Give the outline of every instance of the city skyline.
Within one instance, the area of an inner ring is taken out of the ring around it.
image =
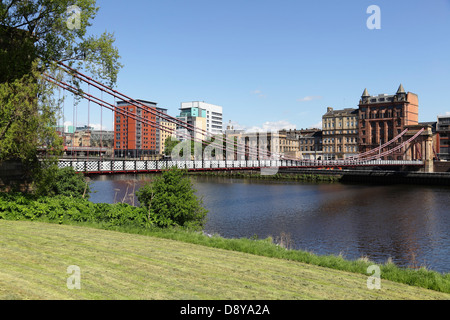
[[[114,33],[124,67],[120,72],[116,88],[134,98],[155,101],[172,116],[176,115],[182,102],[202,101],[223,106],[223,122],[225,127],[231,120],[236,128],[255,129],[281,129],[318,127],[327,108],[357,108],[362,91],[367,88],[371,95],[394,94],[401,82],[407,92],[413,92],[419,96],[419,122],[436,121],[437,116],[450,113],[450,107],[440,93],[450,86],[450,81],[447,76],[450,66],[447,55],[450,44],[444,41],[450,23],[447,18],[450,11],[450,1],[436,1],[431,4],[418,1],[399,1],[392,3],[385,1],[363,1],[344,3],[325,1],[313,4],[296,1],[254,1],[218,3],[203,1],[172,1],[152,3],[145,1],[133,1],[133,5],[125,7],[119,1],[97,1],[100,9],[91,31],[97,33],[106,31]],[[370,16],[366,11],[370,5],[379,5],[381,14],[381,29],[370,30],[366,24]],[[90,125],[100,124],[99,114],[91,114]],[[103,125],[108,129],[112,127],[106,114]],[[66,111],[65,121],[72,121],[72,111]],[[87,123],[83,116],[78,116],[78,125]],[[87,106],[80,104],[79,111]]]

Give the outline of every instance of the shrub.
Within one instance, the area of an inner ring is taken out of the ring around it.
[[[40,173],[36,178],[34,184],[34,193],[38,196],[54,196],[59,195],[77,198],[82,198],[89,199],[90,187],[86,177],[81,173],[76,172],[72,167],[68,167],[60,169],[55,164],[42,169]]]
[[[200,229],[203,225],[205,221],[207,212],[202,206],[202,202],[195,194],[195,190],[191,182],[190,178],[186,176],[186,171],[176,168],[172,168],[164,172],[151,183],[143,186],[136,192],[136,194],[141,205],[145,209],[148,214],[148,220],[153,224],[159,227],[179,226]]]

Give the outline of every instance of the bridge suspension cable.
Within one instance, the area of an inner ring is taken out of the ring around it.
[[[70,85],[65,82],[47,74],[45,74],[47,80],[57,85],[62,87],[76,95],[80,96],[90,102],[91,101],[98,104],[102,107],[107,107],[113,111],[141,122],[149,124],[152,126],[170,133],[174,133],[172,128],[164,126],[158,123],[127,111],[124,112],[115,106],[108,103],[103,100],[98,98],[75,87]],[[198,129],[189,124],[160,112],[156,110],[156,115],[155,110],[143,107],[141,103],[125,96],[126,99],[130,99],[128,102],[132,105],[158,116],[187,129],[194,131],[194,137],[184,134],[185,137],[209,146],[210,143],[220,149],[225,150],[219,143],[226,141],[222,139],[215,139],[213,142],[205,141],[201,139],[195,138],[195,133],[198,133]],[[87,81],[76,75],[76,77],[85,82],[92,85],[101,91],[102,93],[108,90],[116,92],[116,91],[109,88],[100,83],[97,82],[100,86],[91,83],[90,77]],[[268,155],[267,149],[263,151],[259,150],[260,154],[254,153],[254,147],[247,148],[250,154],[261,157],[264,153]],[[218,137],[206,131],[201,129],[201,135],[208,135],[216,138]],[[106,92],[117,98],[123,98],[114,93]],[[238,147],[238,154],[245,155],[245,153],[240,153]],[[230,151],[236,152],[233,147],[234,150],[226,149]],[[179,133],[179,135],[183,135],[183,133]]]
[[[207,137],[214,138],[217,144],[221,142],[225,144],[230,143],[234,145],[234,141],[213,134],[203,129],[194,126],[188,123],[176,118],[154,109],[148,108],[140,102],[125,95],[97,81],[86,75],[85,75],[59,61],[59,63],[61,70],[75,77],[84,82],[92,85],[98,89],[124,101],[140,109],[148,112],[169,122],[175,123],[191,132],[192,130],[194,137],[196,133]],[[249,153],[255,156],[260,156],[266,154],[277,157],[281,157],[281,154],[273,152],[268,152],[259,148],[252,147],[248,147]],[[300,159],[292,159],[296,161]]]
[[[357,159],[362,158],[376,152],[378,152],[384,148],[397,141],[407,132],[408,132],[408,129],[405,129],[405,130],[389,141],[382,145],[376,148],[370,150],[366,152],[359,154],[358,155],[353,157],[349,157],[348,159]]]
[[[107,108],[121,115],[152,126],[161,130],[171,133],[173,133],[172,128],[161,125],[161,124],[146,118],[144,118],[127,110],[120,109],[113,105],[88,93],[85,92],[61,80],[59,80],[45,73],[47,80],[82,98],[95,103],[102,107]],[[193,141],[200,142],[204,145],[208,145],[209,142],[194,137]],[[184,134],[185,137],[190,139],[192,138],[189,134]],[[238,150],[237,149],[237,153],[241,155],[246,155]],[[224,151],[223,147],[221,146],[217,148]],[[220,146],[218,144],[215,145]]]
[[[60,69],[70,75],[80,80],[88,85],[88,92],[86,92],[50,75],[45,73],[46,80],[55,84],[61,88],[81,97],[88,100],[88,123],[90,115],[90,103],[92,102],[100,106],[102,111],[104,106],[116,113],[143,123],[172,134],[175,133],[173,129],[162,124],[143,117],[126,109],[121,109],[116,106],[115,101],[116,98],[120,99],[139,109],[150,113],[187,130],[187,133],[178,131],[177,135],[181,136],[193,141],[202,143],[202,145],[210,145],[222,151],[229,151],[234,154],[246,156],[256,156],[255,160],[262,157],[275,157],[279,159],[299,161],[306,163],[317,163],[318,160],[303,159],[303,160],[286,157],[278,153],[252,146],[240,145],[234,142],[234,138],[231,143],[227,137],[222,135],[216,135],[162,112],[154,108],[149,108],[139,101],[131,98],[99,82],[60,62],[59,63]],[[420,130],[416,135],[394,148],[383,152],[380,151],[398,140],[409,131],[406,129],[394,138],[382,145],[376,148],[344,160],[335,160],[347,163],[358,163],[375,159],[379,159],[396,151],[402,148],[420,135],[424,129]],[[90,89],[91,85],[101,91],[101,99],[91,94]],[[114,105],[103,100],[103,93],[106,93],[114,97]],[[196,137],[196,133],[205,137],[214,138],[214,141],[207,141]],[[77,109],[74,101],[74,120],[76,125],[75,109]],[[378,155],[369,156],[377,151]],[[101,116],[101,126],[103,121]],[[188,133],[191,130],[192,135]],[[232,150],[229,149],[231,144]]]

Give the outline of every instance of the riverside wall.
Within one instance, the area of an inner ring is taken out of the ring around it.
[[[336,170],[300,169],[280,169],[278,173],[287,174],[307,174],[330,175],[336,175],[340,177],[340,182],[374,183],[387,184],[406,184],[429,185],[450,186],[450,172],[439,172],[427,173],[419,171],[387,170],[380,170],[377,168],[366,168],[365,170],[353,169]]]
[[[29,190],[31,183],[26,177],[25,173],[26,171],[22,163],[18,161],[7,161],[0,163],[0,192],[15,190],[20,191],[24,191]]]

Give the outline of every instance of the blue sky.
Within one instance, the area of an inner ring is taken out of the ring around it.
[[[119,74],[117,90],[131,97],[156,102],[173,116],[178,114],[181,102],[202,101],[223,106],[224,122],[233,121],[237,127],[306,128],[319,124],[327,107],[339,108],[355,108],[365,87],[373,95],[384,93],[394,94],[401,82],[406,90],[419,95],[419,121],[435,121],[438,115],[450,113],[450,103],[446,96],[450,91],[450,0],[398,0],[394,1],[370,0],[341,1],[327,0],[308,1],[292,0],[173,0],[155,1],[133,0],[126,1],[110,0],[97,0],[100,10],[90,30],[94,35],[106,31],[114,33],[124,67]],[[371,15],[365,12],[370,5],[378,5],[381,10],[381,29],[370,30],[365,23]],[[98,108],[91,106],[90,123],[100,123]],[[86,114],[81,104],[77,124],[81,125]],[[71,121],[73,114],[68,112],[65,119]],[[104,122],[113,121],[107,116],[104,112]],[[103,123],[110,130],[113,124]]]

